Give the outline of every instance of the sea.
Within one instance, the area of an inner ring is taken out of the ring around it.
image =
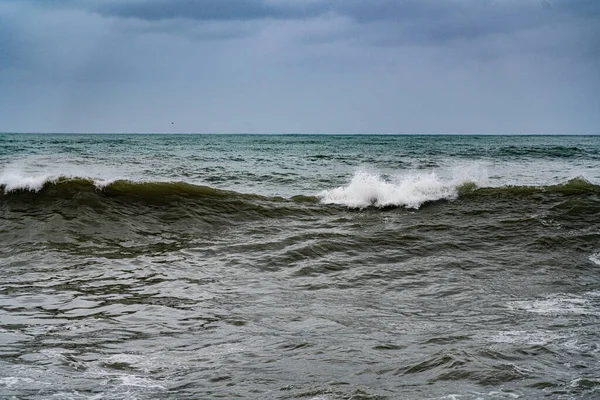
[[[0,134],[0,399],[450,399],[600,399],[600,136],[360,135],[70,134]]]

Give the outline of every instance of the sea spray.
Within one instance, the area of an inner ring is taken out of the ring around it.
[[[19,190],[30,191],[37,191],[41,190],[45,183],[52,181],[56,178],[46,174],[26,175],[16,169],[7,169],[0,173],[0,186],[5,193]]]
[[[4,165],[0,165],[0,191],[6,193],[21,191],[39,192],[49,184],[75,180],[84,180],[92,182],[98,189],[102,189],[116,181],[126,179],[139,182],[151,180],[136,173],[129,176],[123,172],[123,166],[108,166],[101,163],[91,162],[85,163],[81,160],[67,159],[55,159],[35,155],[27,158],[12,160]]]
[[[83,177],[65,175],[43,174],[26,174],[21,171],[15,170],[5,170],[0,175],[0,193],[7,194],[17,192],[39,192],[50,185],[59,184],[71,185],[75,182],[91,183],[97,189],[104,189],[119,180],[115,179],[98,179]]]
[[[427,173],[413,173],[388,179],[379,174],[362,170],[358,170],[354,175],[349,184],[329,190],[322,191],[318,196],[324,204],[339,204],[354,208],[402,206],[417,209],[425,203],[440,200],[453,200],[458,196],[460,188],[467,184],[474,188],[476,184],[466,178],[446,180],[440,178],[435,172]]]

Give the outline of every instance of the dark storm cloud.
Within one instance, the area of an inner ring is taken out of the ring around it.
[[[522,43],[514,48],[499,46],[489,49],[483,48],[473,53],[474,57],[502,56],[502,52],[521,51],[579,52],[594,57],[600,41],[600,24],[594,23],[600,15],[600,1],[590,0],[495,1],[491,0],[380,0],[367,2],[360,0],[238,0],[234,1],[212,0],[148,0],[142,1],[120,0],[59,1],[45,1],[44,5],[60,3],[62,7],[77,7],[108,17],[124,20],[119,29],[144,32],[161,32],[185,36],[194,40],[212,40],[248,37],[258,34],[268,21],[294,21],[301,22],[318,19],[342,18],[348,21],[348,25],[343,31],[329,32],[308,32],[298,39],[306,43],[325,43],[331,41],[349,40],[361,45],[408,46],[444,46],[492,38],[492,41],[505,40],[507,36],[518,37]],[[533,44],[529,45],[528,35],[544,29],[549,31],[546,38],[538,36]],[[552,34],[554,30],[564,32],[563,37]]]
[[[105,15],[124,18],[135,18],[147,20],[184,19],[219,21],[235,20],[288,19],[300,20],[331,15],[345,17],[359,24],[392,23],[410,28],[402,30],[406,34],[413,32],[418,36],[427,36],[431,41],[446,40],[453,38],[473,38],[490,34],[507,33],[560,21],[570,14],[575,14],[584,18],[592,18],[600,16],[600,2],[591,0],[506,1],[410,0],[380,0],[368,2],[360,0],[273,1],[261,0],[238,0],[234,1],[212,0],[153,0],[139,1],[110,0],[101,2],[84,3],[89,8]],[[74,5],[84,6],[82,2],[73,2]]]
[[[348,17],[363,27],[363,32],[374,44],[397,45],[415,44],[439,46],[458,41],[469,41],[499,35],[513,35],[523,32],[561,24],[571,24],[574,29],[581,22],[591,24],[600,13],[600,1],[592,0],[548,0],[544,3],[536,1],[456,1],[411,0],[405,1],[383,0],[372,2],[364,2],[357,0],[348,0],[343,2],[336,3],[335,12]]]
[[[453,11],[456,7],[449,6],[444,2],[422,0],[418,1],[412,0],[379,0],[371,2],[352,0],[318,0],[308,1],[294,0],[290,1],[278,0],[237,0],[233,1],[213,0],[148,0],[135,2],[120,0],[110,0],[96,3],[87,3],[87,6],[103,14],[123,18],[135,18],[149,20],[179,19],[183,18],[203,21],[208,20],[222,21],[231,20],[291,19],[300,20],[334,14],[350,18],[359,23],[365,23],[384,20],[394,20],[398,21],[442,16],[449,11]],[[73,1],[73,5],[79,4]]]
[[[133,18],[154,21],[170,19],[190,19],[202,21],[253,20],[270,18],[275,19],[299,19],[315,17],[324,13],[329,7],[326,2],[318,1],[298,1],[238,0],[7,0],[14,2],[19,1],[50,9],[58,9],[75,8],[84,9],[107,16],[122,18]]]
[[[109,1],[96,4],[96,9],[103,14],[129,18],[136,18],[150,20],[159,20],[175,18],[182,18],[200,20],[248,20],[269,18],[282,19],[292,19],[318,16],[323,10],[323,5],[309,4],[292,6],[285,4],[279,5],[257,0],[238,0],[234,1],[212,0],[176,1],[170,0],[148,0],[143,2],[121,1]]]
[[[347,31],[349,38],[372,44],[399,45],[411,44],[440,45],[454,41],[471,40],[492,35],[508,34],[575,20],[589,22],[600,16],[600,0],[586,0],[497,1],[489,0],[380,0],[367,2],[356,0],[176,0],[23,0],[30,4],[49,9],[77,8],[112,18],[147,21],[143,28],[147,30],[165,29],[172,33],[188,34],[190,25],[180,22],[178,28],[168,20],[187,20],[202,23],[236,22],[274,20],[302,21],[311,19],[338,17],[348,19],[355,26]],[[208,39],[228,38],[256,34],[256,29],[234,29],[231,25],[221,32],[214,28],[207,34]],[[130,24],[142,29],[142,25]],[[339,40],[340,36],[336,35],[335,40]]]

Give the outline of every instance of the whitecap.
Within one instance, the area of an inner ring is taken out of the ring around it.
[[[598,315],[599,313],[593,306],[591,301],[585,298],[568,296],[561,296],[557,295],[548,298],[535,300],[513,301],[508,304],[509,309],[525,311],[540,314],[564,315],[568,314],[583,315]]]
[[[507,331],[499,331],[487,338],[492,342],[497,343],[515,344],[538,345],[544,345],[565,338],[565,336],[560,335],[549,332],[539,331],[522,331],[511,330]]]
[[[43,385],[50,385],[50,383],[37,381],[31,378],[25,377],[9,376],[0,378],[0,387],[3,386],[7,388],[11,388],[14,386],[28,388],[34,387],[34,384]]]
[[[134,375],[119,375],[118,378],[120,379],[123,386],[129,386],[156,389],[165,390],[167,388],[155,382],[154,380]]]
[[[323,203],[344,205],[353,208],[400,206],[417,209],[423,204],[430,201],[455,199],[458,195],[458,187],[470,181],[467,177],[448,180],[444,180],[437,176],[435,172],[427,173],[413,173],[388,180],[379,174],[360,170],[355,173],[348,185],[323,191],[317,195]]]
[[[46,174],[32,175],[27,175],[17,170],[9,170],[11,169],[3,171],[0,175],[0,186],[3,187],[5,192],[9,192],[19,190],[25,190],[37,192],[37,191],[41,190],[45,183],[53,180],[57,178]]]
[[[93,183],[96,188],[101,190],[105,188],[113,183],[119,179],[113,178],[111,179],[95,179],[93,182]]]

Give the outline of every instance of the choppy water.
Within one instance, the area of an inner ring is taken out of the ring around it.
[[[594,399],[600,396],[600,137],[436,136],[86,135],[0,135],[0,398],[141,399],[255,398],[260,399]]]

